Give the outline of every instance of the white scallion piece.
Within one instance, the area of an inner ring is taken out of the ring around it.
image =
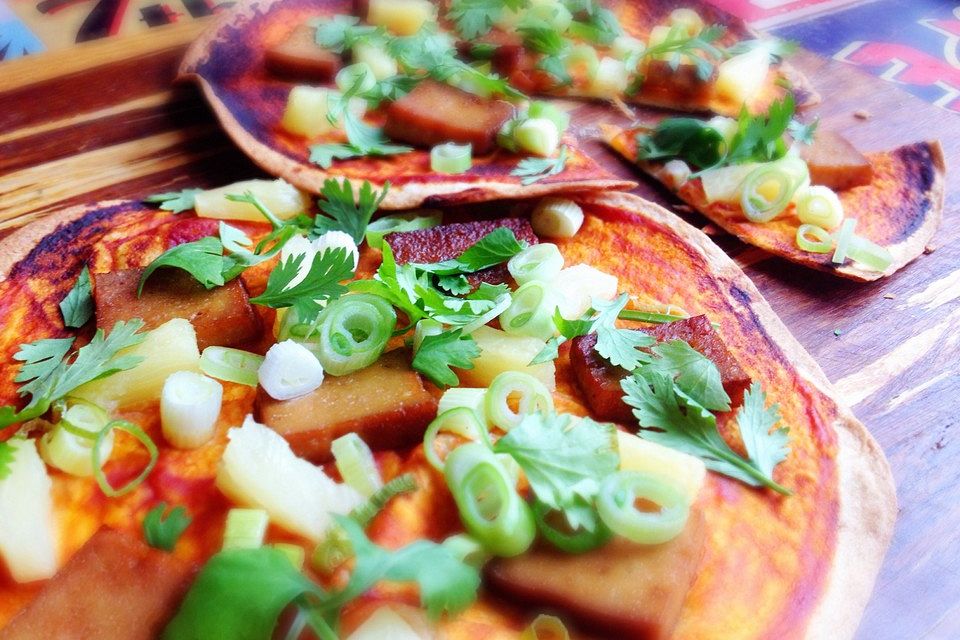
[[[9,466],[9,473],[0,483],[0,555],[14,580],[20,584],[51,578],[57,572],[57,554],[52,493],[52,484],[44,464],[37,452],[34,440],[16,437],[7,442],[13,447],[13,459]]]
[[[167,441],[175,447],[182,449],[192,449],[204,445],[213,437],[216,423],[221,410],[223,393],[222,385],[212,378],[191,371],[181,371],[170,375],[166,380],[162,389],[160,407],[162,431]]]
[[[383,486],[383,481],[370,448],[356,433],[350,432],[334,440],[331,445],[331,451],[334,457],[337,468],[344,481],[349,486],[365,497],[370,497]]]
[[[560,134],[555,123],[547,118],[530,118],[517,124],[513,131],[514,140],[520,150],[542,157],[549,157],[553,155],[560,143]]]
[[[279,400],[287,400],[307,394],[318,388],[322,384],[324,377],[324,370],[317,357],[302,345],[292,340],[286,340],[272,346],[267,352],[263,363],[258,372],[259,383],[272,398]]]
[[[93,465],[92,448],[95,440],[80,436],[67,430],[62,424],[58,424],[53,429],[42,436],[38,443],[41,456],[47,464],[68,474],[80,477],[91,477],[93,473]],[[105,437],[100,449],[100,459],[104,463],[108,460],[112,452],[114,441],[114,435],[112,432]]]
[[[574,201],[564,198],[547,197],[541,200],[535,208],[531,217],[531,224],[535,232],[539,235],[555,238],[570,238],[576,235],[584,221],[584,214],[581,207]]]
[[[551,287],[558,297],[558,306],[561,316],[568,320],[575,320],[581,318],[592,305],[592,299],[609,300],[615,298],[618,292],[618,279],[589,265],[583,264],[578,264],[562,270],[555,280],[551,283]]]

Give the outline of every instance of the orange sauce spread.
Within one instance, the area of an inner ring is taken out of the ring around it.
[[[708,543],[696,580],[688,595],[676,638],[798,636],[824,588],[835,546],[838,502],[835,434],[831,428],[837,408],[791,369],[782,352],[758,325],[746,303],[748,296],[725,278],[707,275],[703,258],[668,229],[614,210],[592,208],[578,236],[558,243],[568,264],[587,263],[619,277],[621,290],[650,297],[718,320],[723,339],[751,377],[762,382],[771,402],[780,403],[783,424],[790,428],[791,454],[776,470],[776,480],[795,492],[787,498],[711,474],[700,498],[705,508]],[[75,478],[51,469],[61,563],[78,550],[100,525],[139,533],[143,517],[159,501],[186,506],[194,520],[174,552],[185,560],[201,563],[219,549],[228,502],[213,485],[218,463],[226,443],[226,432],[252,410],[254,389],[225,382],[224,405],[214,440],[193,451],[178,451],[163,443],[156,406],[139,407],[122,416],[141,425],[161,448],[160,460],[150,477],[133,492],[116,500],[105,497],[92,479]],[[394,500],[371,525],[369,536],[383,546],[397,547],[423,537],[438,540],[461,530],[458,514],[441,477],[425,462],[421,446],[409,451],[377,453],[378,463],[385,480],[409,471],[418,478],[418,490]],[[0,283],[0,315],[6,319],[0,342],[6,356],[0,374],[0,403],[16,401],[15,368],[11,357],[21,342],[60,334],[57,304],[73,280],[54,288],[41,273]],[[170,239],[183,233],[191,218],[172,221],[164,214],[137,212],[111,227],[95,246],[90,261],[91,270],[102,271],[142,265],[166,248]],[[483,594],[476,604],[442,625],[451,638],[515,638],[531,617]],[[147,455],[133,439],[118,433],[114,452],[105,469],[111,482],[118,485],[139,473]],[[407,586],[383,585],[347,607],[342,617],[347,630],[378,600],[418,605],[417,593]],[[0,569],[0,628],[34,596],[43,584],[17,585]],[[557,362],[557,410],[583,415],[588,413],[570,373],[567,351],[563,349]],[[253,294],[263,288],[270,265],[263,265],[243,275]],[[361,278],[378,264],[377,253],[366,248],[360,264]],[[298,541],[273,526],[267,536],[273,540]]]

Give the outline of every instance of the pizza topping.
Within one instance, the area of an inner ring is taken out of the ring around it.
[[[468,171],[472,165],[472,144],[459,145],[454,143],[444,143],[433,147],[430,152],[430,166],[432,171],[440,173],[453,174],[459,174]]]
[[[549,391],[540,381],[526,373],[514,371],[508,371],[496,376],[485,395],[484,405],[486,418],[494,426],[506,432],[519,425],[526,415],[538,412],[549,413],[554,411],[553,399]],[[515,412],[512,408],[513,404],[518,408]]]
[[[92,291],[92,286],[88,269],[85,264],[77,280],[67,295],[59,304],[63,318],[65,328],[80,328],[93,316],[94,310]]]
[[[385,132],[390,138],[423,147],[429,147],[446,142],[472,145],[474,152],[482,155],[494,149],[496,136],[501,127],[514,113],[513,106],[503,101],[487,100],[452,86],[431,80],[423,80],[408,94],[387,106]]]
[[[463,386],[488,387],[498,375],[506,371],[517,371],[527,373],[540,381],[548,390],[553,391],[556,387],[554,362],[545,362],[538,364],[530,364],[534,357],[544,349],[545,341],[536,338],[512,335],[484,325],[470,334],[480,351],[479,356],[472,359],[472,368],[457,370]]]
[[[292,88],[289,94],[280,125],[288,133],[310,139],[314,139],[344,128],[344,114],[332,111],[345,100],[350,117],[361,118],[368,107],[362,99],[354,97],[344,98],[343,94],[328,88],[299,85]]]
[[[256,549],[262,547],[265,539],[269,522],[269,514],[264,509],[242,508],[232,508],[227,513],[221,548],[225,550],[236,549]]]
[[[71,475],[82,477],[93,477],[93,454],[92,450],[95,437],[110,421],[109,414],[98,406],[84,402],[78,402],[67,407],[56,424],[38,440],[40,454],[46,463]],[[111,455],[114,443],[114,438],[112,432],[102,440],[98,453],[102,465]]]
[[[261,387],[273,398],[279,400],[290,400],[310,393],[319,387],[324,379],[324,370],[316,356],[300,343],[288,339],[274,344],[267,352],[264,360],[258,371],[258,379]]]
[[[869,160],[841,135],[835,132],[825,130],[819,132],[816,138],[809,144],[801,148],[800,154],[810,169],[811,182],[815,185],[823,185],[836,191],[840,191],[859,186],[870,184],[873,178],[873,170]]]
[[[789,205],[798,186],[793,177],[781,167],[769,163],[756,169],[747,176],[741,187],[741,208],[746,218],[752,222],[761,223],[768,222],[779,216]]]
[[[265,53],[265,62],[268,69],[274,74],[299,80],[321,82],[331,80],[340,68],[341,62],[340,57],[330,50],[319,47],[316,38],[316,27],[305,24],[297,26],[281,43],[267,49]]]
[[[617,431],[617,444],[620,457],[620,470],[640,473],[657,479],[663,484],[667,484],[683,494],[688,505],[694,504],[706,478],[706,468],[702,460],[696,457],[623,431]]]
[[[847,256],[857,264],[868,269],[880,272],[886,271],[893,262],[893,256],[889,250],[884,247],[877,244],[862,236],[854,235],[850,240],[850,245],[847,250]]]
[[[44,464],[37,452],[36,443],[30,439],[15,437],[4,443],[11,459],[7,465],[5,474],[0,479],[0,522],[5,523],[0,528],[0,552],[12,577],[16,582],[23,583],[51,578],[57,571],[56,529],[52,493],[52,484]],[[9,626],[3,633],[8,634]]]
[[[255,387],[258,383],[258,371],[265,358],[261,355],[237,349],[223,347],[211,346],[203,350],[199,363],[200,371],[209,376],[221,380]]]
[[[803,250],[814,253],[828,253],[832,251],[834,247],[834,240],[829,231],[813,224],[802,224],[797,228],[796,239],[797,246]]]
[[[180,213],[194,209],[195,205],[195,196],[203,191],[203,189],[189,188],[175,192],[168,192],[153,194],[143,199],[143,203],[158,204],[160,209],[174,213]]]
[[[436,6],[429,0],[368,0],[367,7],[366,19],[370,24],[383,27],[392,32],[402,36],[408,36],[417,33],[426,23],[436,21],[437,13]]]
[[[310,209],[310,201],[307,195],[283,180],[279,179],[274,181],[262,180],[250,180],[200,192],[194,195],[194,210],[199,217],[204,218],[243,220],[253,222],[263,222],[264,218],[262,209],[266,207],[278,220],[288,220]],[[239,198],[234,194],[250,194],[245,198]],[[262,206],[253,203],[255,198]]]
[[[177,542],[192,522],[192,517],[188,515],[185,507],[181,505],[169,510],[166,502],[161,502],[148,512],[143,521],[144,538],[149,546],[168,552],[172,552]]]
[[[474,339],[470,335],[465,336],[462,328],[444,331],[438,326],[438,331],[426,333],[418,343],[411,366],[440,388],[459,384],[459,379],[453,370],[454,366],[470,370],[474,366],[473,362],[480,354],[480,350]]]
[[[509,175],[520,177],[522,185],[527,186],[554,175],[561,173],[564,169],[567,158],[567,146],[562,144],[556,157],[544,158],[526,158],[520,161],[517,166]]]
[[[842,203],[836,193],[828,187],[822,186],[811,186],[799,192],[796,203],[797,211],[797,216],[801,223],[813,225],[829,230],[835,229],[842,223],[844,215]]]
[[[291,335],[297,335],[302,327],[308,332],[303,338],[306,344],[311,344],[311,330],[316,332],[314,352],[327,373],[334,376],[346,375],[367,367],[377,360],[383,352],[397,322],[397,316],[389,302],[375,295],[359,293],[344,296],[328,304],[318,316],[314,325],[296,325],[290,330]]]
[[[552,289],[541,281],[531,281],[522,285],[513,293],[511,304],[500,316],[500,324],[502,329],[510,334],[533,337],[545,340],[552,338],[556,330],[554,326],[553,315],[556,305],[556,295]]]
[[[563,198],[544,198],[537,204],[531,216],[531,223],[535,232],[539,235],[556,238],[571,238],[578,232],[584,221],[584,215],[580,206],[574,201]]]
[[[839,230],[835,234],[836,245],[835,251],[831,259],[834,264],[843,264],[846,260],[848,256],[848,252],[854,233],[857,222],[857,219],[845,219]]]
[[[684,529],[689,516],[690,504],[684,493],[673,484],[651,475],[630,471],[621,471],[607,476],[603,481],[596,498],[597,510],[602,521],[613,533],[633,542],[644,544],[662,544],[678,536]],[[637,508],[637,501],[653,506],[653,510]]]
[[[539,243],[525,248],[510,259],[507,266],[510,274],[517,283],[521,285],[534,281],[551,282],[558,276],[564,265],[564,260],[557,246],[551,243]]]
[[[216,380],[192,371],[179,371],[169,376],[164,383],[160,396],[160,410],[162,431],[167,442],[180,449],[192,449],[202,446],[213,437],[217,420],[220,414],[224,388]]]
[[[331,444],[331,450],[338,470],[346,484],[368,499],[383,487],[383,481],[370,448],[355,432],[350,432],[334,440]]]

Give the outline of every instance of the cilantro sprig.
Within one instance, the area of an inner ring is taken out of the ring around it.
[[[439,275],[452,275],[473,273],[505,262],[521,251],[526,247],[526,242],[520,242],[513,231],[507,227],[498,227],[464,250],[460,255],[455,258],[430,264],[414,264],[418,269]]]
[[[326,179],[321,192],[323,199],[319,201],[319,207],[322,213],[317,215],[310,233],[312,239],[332,230],[347,232],[358,246],[363,240],[368,224],[389,191],[389,182],[385,183],[382,191],[378,192],[373,189],[369,182],[364,182],[358,191],[356,202],[352,184],[346,180],[339,182],[334,179]]]
[[[454,386],[459,384],[459,377],[452,371],[452,367],[467,369],[473,368],[473,360],[480,355],[480,349],[472,337],[462,335],[462,329],[458,328],[435,335],[429,335],[424,338],[413,359],[412,367],[421,373],[439,387]]]
[[[512,171],[510,175],[521,177],[521,183],[525,186],[532,184],[551,176],[561,173],[565,167],[568,153],[566,145],[562,145],[556,157],[552,158],[537,158],[533,157],[525,158],[519,162],[516,168]]]
[[[725,27],[715,24],[706,27],[695,35],[685,35],[684,27],[677,25],[671,29],[664,41],[645,50],[643,58],[654,59],[669,55],[668,63],[673,70],[678,69],[682,59],[690,60],[695,65],[698,77],[702,80],[709,79],[717,62],[725,57],[724,52],[714,44],[718,40],[726,33]]]
[[[518,11],[526,4],[526,0],[453,0],[447,13],[447,17],[454,21],[458,32],[465,40],[473,40],[489,32],[504,10]]]
[[[318,301],[335,299],[348,290],[341,282],[350,279],[354,273],[354,258],[341,246],[312,256],[310,264],[305,275],[301,274],[301,269],[307,258],[306,254],[292,255],[278,264],[269,275],[266,287],[263,293],[251,299],[253,303],[274,308],[282,308],[295,306],[309,314],[318,311],[321,307]]]
[[[159,208],[176,214],[193,209],[195,206],[195,199],[196,195],[203,192],[203,189],[193,188],[188,188],[180,191],[159,193],[148,196],[142,201],[152,204],[159,204]]]
[[[84,265],[73,287],[59,304],[65,327],[70,328],[80,328],[90,320],[94,313],[94,304],[92,294],[92,287],[88,267]]]
[[[143,522],[143,528],[145,540],[150,546],[167,552],[171,552],[180,538],[192,521],[184,506],[180,505],[168,511],[168,504],[162,502],[148,512]]]

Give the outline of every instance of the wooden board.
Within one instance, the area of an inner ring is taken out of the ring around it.
[[[863,286],[772,258],[725,235],[714,238],[746,270],[790,329],[814,357],[883,446],[894,468],[901,506],[895,537],[858,636],[863,639],[960,638],[960,492],[956,481],[960,457],[960,171],[948,172],[947,206],[943,225],[929,253],[890,279]],[[194,88],[170,86],[182,51],[201,25],[190,23],[136,36],[86,44],[71,51],[15,61],[0,66],[0,234],[72,204],[121,197],[136,198],[154,192],[193,186],[213,186],[262,174],[223,135]],[[802,53],[795,62],[810,75],[825,101],[818,111],[827,126],[844,131],[863,150],[877,150],[932,137],[941,138],[949,164],[960,155],[960,117],[922,102],[848,66]],[[578,109],[574,119],[581,133],[588,136],[604,110],[589,104]],[[638,177],[626,164],[595,142],[589,148],[620,176]],[[668,194],[645,182],[636,192],[667,205],[676,204]],[[681,215],[701,228],[707,221],[696,215]],[[863,108],[873,115],[863,122],[852,115]]]

